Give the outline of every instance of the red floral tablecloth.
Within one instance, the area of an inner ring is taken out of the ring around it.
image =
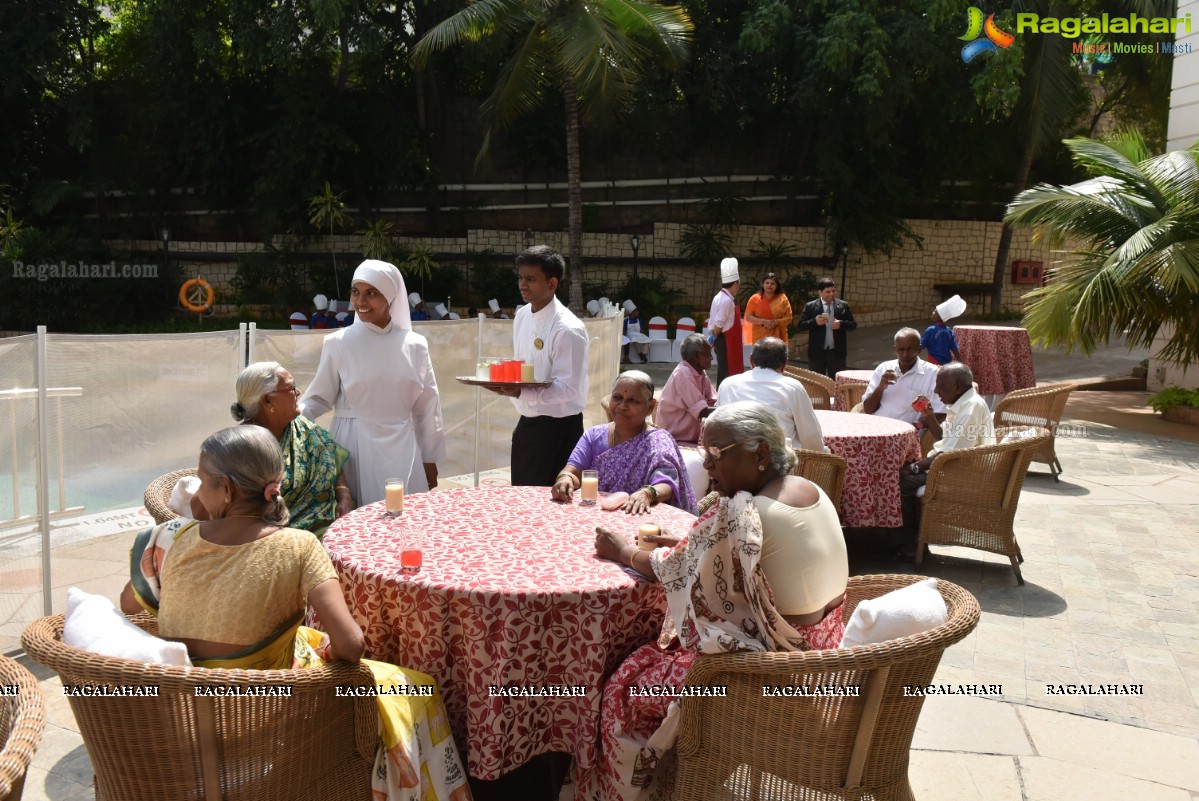
[[[437,679],[450,716],[454,734],[472,777],[493,780],[545,751],[570,752],[583,768],[595,765],[602,683],[626,655],[657,636],[666,607],[662,588],[594,555],[595,526],[601,523],[632,538],[645,517],[550,501],[548,488],[510,487],[453,490],[407,496],[401,523],[424,530],[423,567],[418,574],[401,576],[396,523],[384,513],[382,503],[372,504],[334,522],[324,537],[352,613],[365,632],[367,656],[429,673]],[[491,695],[491,686],[555,691],[546,688],[586,686],[582,697],[508,697]],[[651,516],[672,533],[686,534],[694,517],[671,506],[656,506]]]
[[[1004,394],[1014,390],[1036,386],[1029,334],[1025,328],[997,326],[972,326],[960,325],[953,328],[962,361],[972,369],[978,394],[987,395]]]
[[[902,525],[902,510],[900,498],[899,469],[904,463],[920,458],[920,447],[915,428],[908,423],[874,415],[822,410],[816,410],[824,441],[832,452],[846,459],[848,464],[842,501],[842,521],[846,527],[898,527]]]
[[[843,370],[836,373],[835,378],[835,383],[837,391],[833,401],[833,409],[836,411],[850,411],[845,407],[839,389],[846,384],[861,384],[865,385],[869,383],[873,376],[874,370]]]

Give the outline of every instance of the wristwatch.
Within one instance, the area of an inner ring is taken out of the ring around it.
[[[921,472],[919,462],[913,462],[910,466],[910,472],[915,475]]]

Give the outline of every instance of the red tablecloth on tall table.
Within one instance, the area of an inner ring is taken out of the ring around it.
[[[595,765],[602,682],[626,655],[657,636],[666,606],[660,585],[637,578],[621,566],[594,556],[595,526],[600,523],[631,538],[646,517],[577,506],[550,501],[549,488],[507,487],[423,493],[406,497],[402,524],[424,530],[424,566],[418,574],[401,576],[396,524],[376,502],[334,522],[324,537],[352,613],[365,632],[367,656],[429,673],[439,681],[456,739],[472,777],[494,780],[544,751],[568,752],[585,768]],[[585,697],[492,697],[491,685],[541,688],[586,685]],[[673,534],[686,534],[695,517],[671,506],[654,506],[651,516]]]
[[[845,408],[839,391],[842,386],[846,384],[869,384],[874,372],[873,370],[843,370],[836,373],[835,378],[835,383],[837,391],[833,401],[833,410],[838,411],[851,411]]]
[[[815,410],[825,443],[833,453],[846,459],[848,464],[842,501],[842,521],[846,527],[898,527],[902,525],[902,508],[900,498],[899,469],[905,462],[920,459],[920,446],[915,427],[907,423],[882,416],[823,410]]]
[[[974,326],[958,325],[954,330],[962,360],[973,372],[978,393],[984,395],[1004,394],[1014,390],[1036,386],[1029,334],[1025,328],[998,326]]]

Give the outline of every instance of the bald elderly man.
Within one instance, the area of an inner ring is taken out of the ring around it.
[[[912,328],[902,328],[894,336],[894,348],[897,358],[882,363],[876,368],[863,398],[863,411],[869,414],[876,414],[916,425],[922,418],[922,413],[914,408],[912,404],[919,396],[930,400],[933,414],[944,416],[947,409],[935,393],[935,384],[939,367],[919,358],[921,333]]]

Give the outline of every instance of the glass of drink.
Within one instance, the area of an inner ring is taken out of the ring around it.
[[[658,547],[655,543],[646,540],[646,537],[655,537],[660,535],[660,527],[656,522],[642,523],[639,527],[637,541],[638,547],[642,550],[651,551]]]
[[[913,401],[911,405],[913,409],[918,412],[923,412],[928,407],[930,403],[929,399],[923,396],[917,396]]]
[[[593,505],[597,503],[599,495],[598,484],[598,470],[583,470],[582,474],[580,490],[581,490],[580,501],[580,505]]]
[[[402,479],[396,478],[390,478],[385,480],[385,506],[387,513],[393,517],[397,517],[403,514],[404,488],[404,484]]]
[[[521,363],[521,381],[526,383],[535,382],[535,366],[531,363]]]
[[[418,573],[423,565],[423,538],[420,529],[415,526],[409,526],[401,525],[399,529],[400,549],[401,572],[405,574],[413,574]]]

